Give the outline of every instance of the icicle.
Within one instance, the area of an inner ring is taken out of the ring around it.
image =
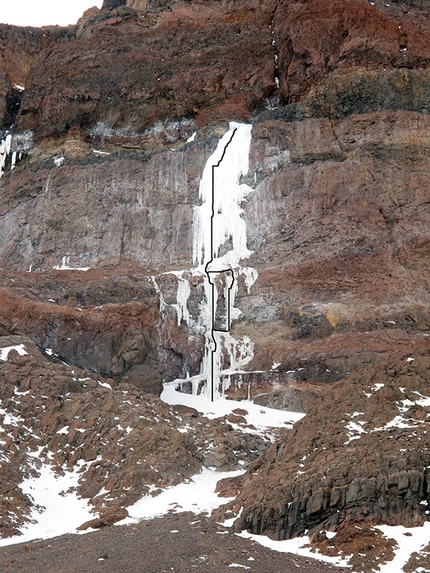
[[[175,306],[177,314],[178,327],[183,319],[188,327],[190,323],[190,315],[187,306],[188,299],[191,291],[189,282],[187,279],[178,276],[177,302]]]
[[[8,134],[6,134],[5,138],[0,141],[0,179],[4,173],[4,169],[8,155],[10,154],[12,142],[12,135]]]

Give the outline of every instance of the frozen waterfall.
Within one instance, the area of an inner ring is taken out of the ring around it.
[[[249,156],[252,134],[252,125],[232,122],[205,165],[199,187],[200,205],[194,208],[193,223],[193,260],[197,267],[181,272],[172,272],[178,277],[177,303],[171,306],[176,309],[178,322],[185,321],[189,327],[191,322],[204,331],[205,341],[205,352],[199,374],[173,383],[192,382],[193,394],[198,392],[199,387],[203,381],[202,393],[213,399],[223,394],[230,382],[230,375],[243,369],[253,357],[253,344],[248,336],[236,340],[230,333],[232,322],[240,316],[242,312],[234,306],[240,277],[249,292],[258,275],[254,269],[240,266],[240,261],[251,254],[246,241],[246,226],[243,216],[242,204],[246,197],[253,189],[239,181],[247,174],[249,167]],[[191,317],[187,304],[191,290],[187,277],[191,275],[202,277],[204,290],[198,316]],[[166,310],[164,299],[160,296],[160,310]]]

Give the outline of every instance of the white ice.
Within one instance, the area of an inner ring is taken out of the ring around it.
[[[53,267],[56,270],[69,270],[84,271],[88,271],[90,267],[73,267],[69,266],[70,257],[68,256],[63,256],[60,264]]]
[[[191,291],[189,281],[181,276],[178,276],[177,301],[176,305],[175,305],[177,313],[177,322],[180,326],[182,319],[189,327],[190,321],[190,315],[187,306],[188,299]]]
[[[215,287],[212,291],[205,270],[216,271],[231,269],[234,273],[236,280],[231,291],[230,311],[232,321],[241,317],[241,311],[233,305],[237,292],[239,274],[243,276],[249,293],[258,276],[256,269],[240,267],[240,261],[250,255],[251,251],[247,248],[246,225],[242,216],[243,212],[242,205],[252,188],[239,182],[248,173],[249,165],[249,155],[252,133],[252,125],[231,122],[228,130],[220,140],[216,149],[205,164],[198,192],[203,203],[194,209],[193,228],[193,259],[204,278],[204,298],[200,308],[199,319],[205,329],[205,354],[202,361],[200,375],[193,380],[195,388],[201,379],[205,380],[204,392],[218,397],[225,388],[220,389],[220,382],[229,385],[228,375],[245,367],[253,358],[253,345],[248,336],[240,340],[234,339],[230,333],[213,332],[212,316],[216,310],[218,295]],[[232,248],[219,258],[219,250],[230,239]],[[214,384],[214,389],[209,388],[210,379]],[[229,363],[224,364],[226,355]]]
[[[3,176],[4,168],[7,158],[11,151],[12,143],[12,134],[6,134],[4,139],[0,140],[0,178]]]
[[[220,140],[216,149],[207,161],[203,171],[199,192],[202,204],[194,208],[193,227],[193,258],[197,266],[192,269],[177,271],[169,271],[164,274],[173,274],[177,276],[178,282],[176,303],[169,305],[176,310],[178,325],[183,321],[189,326],[196,326],[201,332],[205,332],[205,353],[203,357],[199,374],[191,379],[193,391],[197,391],[200,381],[204,382],[203,393],[212,394],[208,381],[214,380],[214,397],[218,397],[230,383],[229,375],[243,369],[253,358],[253,344],[249,337],[245,336],[241,339],[234,339],[230,333],[213,332],[213,315],[216,311],[218,295],[216,286],[212,292],[205,266],[210,261],[210,271],[232,269],[235,279],[230,292],[230,319],[237,320],[242,314],[240,310],[234,306],[238,288],[238,278],[242,277],[248,292],[257,279],[258,275],[257,271],[250,267],[240,267],[240,261],[251,254],[246,245],[246,225],[242,215],[242,203],[252,188],[240,183],[241,177],[247,174],[249,167],[249,154],[251,139],[252,125],[231,122],[228,130]],[[199,308],[198,316],[191,316],[187,306],[191,291],[189,279],[190,274],[203,276],[203,298]],[[160,311],[165,311],[169,306],[164,299],[155,277],[151,277],[160,301]],[[233,247],[219,258],[219,249],[230,239]],[[213,166],[215,183],[212,190]],[[212,352],[214,348],[213,363],[212,368]]]
[[[251,254],[246,245],[246,224],[242,217],[243,210],[241,206],[246,197],[252,190],[248,185],[240,184],[240,178],[248,173],[252,126],[248,124],[240,124],[232,122],[229,129],[220,140],[215,151],[208,160],[203,171],[199,192],[202,204],[195,208],[193,224],[194,230],[193,258],[195,263],[204,265],[213,258],[217,258],[220,247],[230,238],[234,248],[214,263],[214,271],[217,263],[222,268],[227,264],[231,266],[238,266],[240,260]],[[214,213],[213,228],[211,227],[212,207],[212,168],[221,161],[220,165],[214,169],[215,186],[214,201]],[[213,232],[213,253],[210,248],[212,230]]]

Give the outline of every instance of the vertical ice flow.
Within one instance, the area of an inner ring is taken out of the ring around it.
[[[199,188],[200,205],[194,207],[193,222],[193,261],[196,267],[192,269],[167,273],[177,275],[178,281],[176,303],[171,305],[176,311],[178,324],[185,322],[187,326],[194,325],[205,334],[205,350],[200,369],[200,374],[176,382],[191,382],[193,393],[197,393],[203,383],[202,392],[210,396],[211,391],[209,385],[213,374],[215,385],[215,397],[222,395],[230,383],[230,375],[243,369],[253,357],[253,343],[248,336],[236,340],[229,331],[223,332],[213,330],[213,317],[216,312],[218,299],[221,294],[215,286],[213,294],[207,271],[213,272],[231,269],[234,274],[234,283],[230,293],[230,308],[232,321],[240,317],[242,311],[234,306],[240,277],[248,292],[258,277],[257,271],[249,267],[241,267],[240,261],[251,254],[246,242],[246,226],[243,216],[242,203],[252,188],[245,184],[240,183],[242,177],[247,175],[249,167],[249,155],[252,133],[252,125],[232,122],[204,167]],[[203,277],[203,295],[199,310],[199,315],[192,318],[187,306],[191,291],[189,280],[190,275]],[[152,277],[153,282],[160,300],[160,310],[164,311],[169,305],[165,301],[156,280]]]
[[[252,125],[231,123],[229,129],[219,142],[215,151],[208,160],[203,171],[199,192],[202,204],[194,209],[193,229],[194,233],[193,252],[194,261],[201,271],[218,271],[230,269],[234,272],[235,280],[231,295],[231,319],[237,319],[241,311],[234,307],[239,275],[243,275],[248,291],[257,278],[257,273],[254,269],[240,268],[240,261],[251,254],[246,241],[246,225],[243,216],[242,204],[248,193],[253,190],[247,185],[240,183],[241,177],[247,175],[249,167],[249,155],[252,133]],[[201,305],[200,317],[205,329],[205,354],[201,367],[201,377],[205,382],[204,392],[213,397],[224,393],[225,386],[229,384],[231,374],[245,367],[253,357],[253,345],[248,336],[238,341],[228,332],[214,331],[213,318],[216,312],[217,301],[219,294],[216,288],[211,292],[208,276],[204,274],[205,297]],[[209,385],[213,382],[214,388],[210,390]],[[224,254],[219,257],[222,246]]]
[[[252,125],[231,123],[230,128],[219,142],[215,151],[209,158],[203,171],[199,189],[199,194],[202,204],[195,208],[193,223],[194,234],[193,239],[193,260],[198,265],[204,265],[213,258],[221,265],[238,266],[240,259],[247,257],[251,254],[246,245],[246,224],[242,217],[243,210],[241,204],[247,195],[252,190],[248,185],[240,184],[240,178],[248,173]],[[212,176],[213,168],[221,161],[220,165],[214,170],[215,178],[215,194],[213,227],[211,227],[212,205]],[[218,258],[220,248],[230,239],[232,248],[222,257]],[[212,228],[213,230],[213,253],[210,252]]]
[[[189,281],[185,278],[181,276],[178,277],[177,301],[176,305],[177,317],[178,325],[180,325],[182,320],[189,326],[190,322],[190,315],[187,306],[188,299],[191,291]]]

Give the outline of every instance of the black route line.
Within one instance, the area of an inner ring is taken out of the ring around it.
[[[214,360],[218,345],[215,338],[215,332],[229,332],[231,328],[231,290],[235,281],[233,270],[228,268],[210,272],[209,268],[214,260],[214,228],[215,206],[215,169],[219,167],[225,156],[227,149],[231,143],[238,128],[235,128],[229,140],[225,146],[221,157],[217,164],[212,166],[212,195],[211,232],[210,246],[211,258],[205,265],[205,271],[211,288],[210,297],[211,319],[211,334],[212,342],[210,368],[211,401],[214,401]],[[227,286],[226,290],[227,294],[226,307],[226,329],[217,329],[215,324],[216,320],[215,305],[215,276],[221,273],[225,273],[230,275],[231,279],[231,284]],[[211,275],[214,275],[212,279]]]

